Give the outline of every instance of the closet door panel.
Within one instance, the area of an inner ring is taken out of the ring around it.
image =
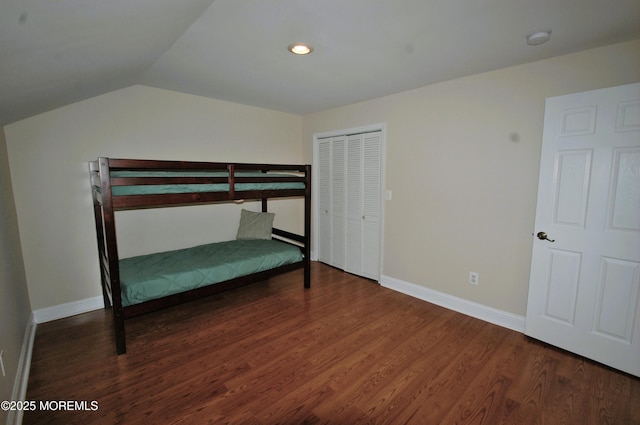
[[[331,140],[318,142],[318,207],[317,211],[318,217],[318,260],[331,264],[331,246],[332,242],[331,237],[332,232],[331,219],[331,181],[330,177],[331,167]]]
[[[346,193],[345,179],[346,141],[346,137],[338,137],[333,139],[332,144],[332,152],[331,156],[332,160],[331,181],[331,201],[332,206],[331,215],[331,245],[332,259],[331,264],[336,267],[343,268],[345,263],[345,247]]]
[[[346,244],[347,246],[345,264],[344,270],[351,273],[362,275],[362,220],[355,220],[347,219],[346,232]]]
[[[375,221],[380,216],[381,186],[381,159],[380,155],[381,149],[381,140],[380,133],[372,133],[364,135],[363,152],[363,184],[362,188],[363,200],[363,214],[366,219],[375,217]]]
[[[369,133],[364,135],[363,152],[363,174],[362,199],[363,218],[362,247],[363,253],[362,274],[367,277],[377,280],[379,279],[380,263],[380,225],[381,203],[381,132]]]
[[[362,270],[361,274],[366,277],[377,281],[379,278],[380,263],[379,244],[380,239],[379,230],[379,223],[376,221],[364,221],[362,227]]]
[[[362,215],[362,135],[350,136],[347,141],[347,153],[346,174],[347,182],[346,186],[347,190],[346,196],[347,214],[347,218],[353,220],[360,220]]]
[[[362,223],[363,219],[362,208],[362,142],[363,140],[362,135],[353,135],[348,137],[347,142],[347,161],[346,165],[347,187],[347,205],[346,236],[346,259],[345,270],[352,273],[361,275],[362,251]]]

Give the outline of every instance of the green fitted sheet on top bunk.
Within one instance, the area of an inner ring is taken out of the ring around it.
[[[286,243],[273,240],[232,240],[171,251],[126,258],[119,261],[122,296],[122,305],[127,306],[213,284],[300,261],[304,258],[299,248]]]
[[[215,183],[211,184],[172,184],[117,186],[112,186],[112,196],[178,193],[217,192],[224,192],[229,190],[229,185],[226,183]],[[198,172],[200,171],[186,172],[156,171],[112,171],[110,177],[227,177],[229,173],[225,171],[215,172]],[[276,182],[246,183],[236,183],[234,190],[239,191],[264,190],[304,189],[305,185],[301,182]],[[254,172],[237,172],[234,177],[259,177],[264,178],[274,177],[292,176],[289,174],[277,174]]]

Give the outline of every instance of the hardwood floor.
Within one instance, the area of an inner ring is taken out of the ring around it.
[[[126,321],[128,354],[116,357],[110,312],[96,311],[38,326],[26,399],[37,401],[75,401],[79,405],[50,404],[50,409],[24,413],[23,424],[362,424],[640,424],[640,380],[530,339],[521,334],[397,293],[364,279],[315,263],[312,270],[312,289],[303,289],[301,269],[271,280]],[[55,407],[79,407],[87,410],[51,410]]]

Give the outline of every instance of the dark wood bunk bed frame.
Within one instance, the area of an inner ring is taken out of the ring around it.
[[[112,308],[117,354],[126,353],[126,345],[124,321],[129,318],[262,280],[293,270],[304,268],[304,288],[310,288],[311,180],[311,165],[299,165],[234,163],[124,159],[99,157],[97,161],[89,162],[90,168],[102,288],[105,309]],[[248,200],[261,200],[263,213],[268,211],[268,198],[304,197],[304,235],[299,235],[273,227],[272,233],[276,238],[291,241],[302,250],[303,257],[302,261],[207,286],[129,306],[122,306],[115,212],[125,210],[230,202]],[[210,184],[228,184],[229,191],[112,196],[112,187],[138,185]],[[269,177],[267,182],[300,182],[304,184],[304,189],[235,190],[236,184],[266,182],[264,178],[236,176],[238,172],[283,173],[296,173],[281,177]],[[151,171],[200,172],[219,171],[228,172],[226,177],[111,177],[113,171]]]

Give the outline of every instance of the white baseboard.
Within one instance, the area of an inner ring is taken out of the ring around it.
[[[418,285],[383,275],[380,280],[381,285],[388,288],[411,296],[461,313],[470,316],[519,332],[524,333],[525,323],[525,317],[503,311],[441,292]]]
[[[83,313],[104,308],[103,296],[99,296],[95,297],[73,302],[58,305],[36,310],[33,312],[34,318],[36,323],[43,323]]]
[[[29,376],[31,362],[31,358],[37,326],[33,314],[25,329],[20,357],[18,363],[17,371],[12,393],[11,400],[16,401],[25,401]],[[22,410],[10,410],[7,417],[7,424],[14,425],[21,425],[23,414]]]
[[[12,394],[11,400],[18,401],[25,401],[26,397],[33,347],[38,323],[42,323],[67,317],[103,308],[103,300],[102,296],[87,299],[55,306],[37,310],[33,312],[30,321],[26,326],[25,333]],[[22,423],[23,413],[21,410],[9,411],[6,423],[12,425],[19,425]]]

